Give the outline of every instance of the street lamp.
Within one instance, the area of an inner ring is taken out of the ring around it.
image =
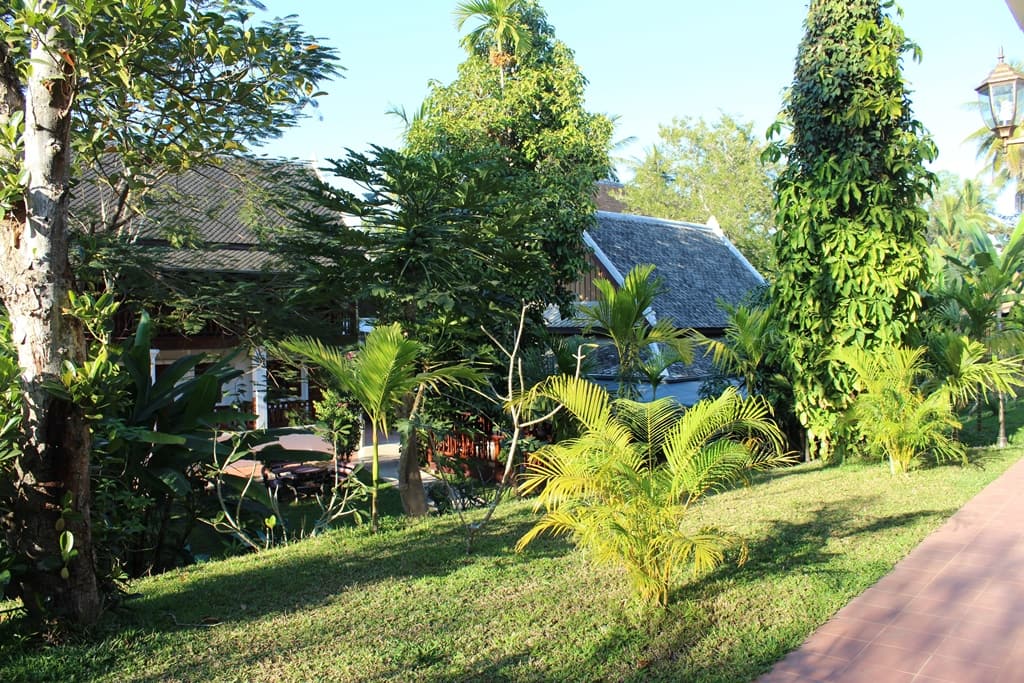
[[[1024,77],[1004,62],[1004,57],[1001,49],[998,63],[986,79],[976,90],[979,96],[979,102],[982,116],[988,128],[1005,141],[1009,141],[1013,136],[1018,123],[1017,118],[1020,111],[1024,107],[1020,106],[1024,100]]]

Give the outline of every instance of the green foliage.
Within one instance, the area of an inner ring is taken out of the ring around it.
[[[150,358],[152,323],[146,313],[141,316],[135,335],[118,348],[112,344],[109,331],[110,320],[117,307],[109,293],[96,298],[84,294],[70,297],[69,314],[81,319],[90,336],[89,353],[81,365],[66,360],[60,380],[47,385],[50,391],[76,402],[86,410],[93,436],[92,471],[92,517],[97,566],[109,592],[125,576],[138,576],[189,562],[188,538],[199,517],[205,514],[201,465],[215,445],[210,429],[222,422],[240,422],[241,415],[217,410],[223,383],[242,373],[230,367],[230,357],[221,358],[196,375],[196,367],[208,359],[202,354],[183,357],[168,367],[154,383],[151,373]]]
[[[925,206],[929,216],[928,241],[955,255],[959,255],[961,244],[968,232],[976,230],[1002,237],[1008,237],[1005,225],[993,216],[995,199],[993,191],[979,180],[962,178],[947,172],[938,174],[938,182],[932,197]]]
[[[486,55],[492,64],[506,73],[514,68],[516,55],[530,50],[533,40],[531,29],[523,22],[523,0],[467,0],[458,4],[455,11],[456,25],[459,30],[463,29],[467,22],[477,20],[478,24],[463,37],[462,44],[470,54]]]
[[[431,346],[434,358],[470,358],[486,339],[479,327],[500,328],[511,324],[522,300],[543,303],[553,300],[553,283],[545,275],[552,267],[539,245],[544,235],[506,205],[513,200],[506,191],[510,173],[502,163],[482,157],[451,154],[419,154],[374,147],[370,154],[351,153],[343,160],[329,162],[329,172],[360,189],[355,194],[323,183],[312,189],[315,201],[322,210],[301,215],[299,225],[274,239],[294,267],[302,270],[307,281],[352,293],[358,299],[373,299],[379,320],[400,323],[404,329]],[[348,227],[343,216],[358,217],[360,227]]]
[[[663,283],[660,278],[652,278],[655,266],[647,264],[634,267],[627,275],[621,288],[602,278],[593,281],[599,292],[598,301],[592,306],[580,306],[579,313],[588,323],[588,331],[606,335],[613,341],[618,355],[618,397],[635,398],[639,395],[638,383],[644,375],[650,375],[645,369],[644,353],[664,345],[673,351],[675,357],[688,363],[692,361],[692,339],[668,319],[650,320],[654,317],[651,312],[655,297],[662,291]]]
[[[524,234],[524,242],[542,256],[542,267],[528,273],[536,281],[531,289],[546,292],[545,299],[567,304],[571,298],[566,289],[586,267],[586,252],[581,233],[594,222],[594,182],[608,176],[611,166],[608,155],[613,124],[606,116],[589,113],[583,107],[585,80],[567,46],[557,40],[536,0],[469,2],[459,7],[483,18],[484,40],[506,41],[513,26],[519,35],[520,52],[512,65],[503,57],[499,64],[491,64],[490,53],[475,47],[451,84],[434,83],[423,107],[424,115],[413,122],[407,133],[407,150],[417,154],[432,154],[459,159],[499,159],[505,172],[500,200],[492,205],[491,219],[499,223],[513,221]],[[512,301],[534,301],[525,296]],[[477,38],[466,38],[476,46]],[[530,50],[522,50],[528,39]],[[514,315],[519,304],[511,304]]]
[[[694,577],[720,566],[728,550],[742,545],[737,537],[710,527],[692,533],[681,524],[688,511],[704,497],[737,484],[752,471],[770,468],[789,461],[781,452],[782,435],[771,420],[769,407],[760,399],[744,399],[732,388],[713,401],[699,402],[679,417],[681,408],[666,398],[645,408],[625,399],[613,402],[607,392],[595,384],[574,378],[555,377],[542,393],[562,404],[580,423],[580,437],[544,447],[535,453],[524,479],[523,490],[538,493],[536,507],[546,509],[543,518],[516,544],[519,551],[544,532],[573,536],[577,544],[592,552],[595,560],[624,567],[637,595],[645,602],[665,606],[680,569],[689,566]]]
[[[1024,360],[1021,356],[1003,357],[993,356],[983,343],[952,332],[943,332],[929,336],[927,360],[931,366],[934,385],[947,388],[955,409],[961,409],[970,402],[981,400],[987,390],[1011,396],[1018,388],[1024,385]]]
[[[944,386],[928,390],[921,385],[927,369],[924,361],[925,349],[883,348],[870,352],[854,347],[844,347],[833,352],[832,357],[855,372],[858,393],[844,417],[864,437],[870,452],[888,459],[891,472],[906,473],[926,458],[934,461],[957,460],[967,463],[965,450],[952,436],[952,432],[961,426],[955,414],[950,390]]]
[[[371,423],[372,439],[371,525],[374,532],[378,531],[377,504],[379,485],[379,435],[388,433],[388,426],[396,408],[413,392],[422,387],[432,391],[448,386],[455,387],[479,381],[479,373],[465,364],[428,368],[420,371],[426,351],[426,346],[405,337],[399,323],[374,328],[367,337],[365,342],[352,357],[348,357],[339,349],[327,346],[313,338],[291,338],[281,342],[280,347],[284,350],[301,356],[320,368],[345,391],[352,395],[366,413]]]
[[[328,389],[323,392],[322,400],[313,403],[318,424],[317,429],[325,434],[331,443],[336,457],[346,458],[358,448],[361,440],[362,420],[360,411],[354,407],[356,403],[351,396],[332,389]]]
[[[772,143],[768,158],[787,162],[777,181],[776,245],[778,269],[772,290],[773,315],[778,321],[783,343],[780,354],[793,385],[796,415],[807,430],[812,453],[829,456],[836,417],[848,404],[854,378],[851,370],[830,357],[831,349],[847,345],[869,349],[898,347],[917,323],[922,300],[918,291],[925,276],[925,212],[919,207],[935,179],[923,166],[936,152],[912,114],[900,67],[903,52],[914,49],[878,0],[815,0],[811,3],[797,59],[796,73],[784,115],[792,127],[789,138]]]
[[[765,390],[770,370],[768,365],[770,354],[778,345],[778,331],[771,312],[767,307],[751,306],[741,304],[734,306],[726,304],[722,306],[728,315],[728,322],[722,339],[715,339],[700,335],[696,336],[697,341],[710,352],[715,368],[727,376],[741,378],[741,387],[751,394],[760,394]]]
[[[671,124],[659,126],[660,143],[647,150],[643,158],[632,165],[633,177],[625,186],[621,196],[630,212],[704,224],[713,215],[724,232],[758,271],[769,276],[774,270],[774,254],[770,236],[774,231],[772,182],[779,169],[777,163],[762,158],[764,145],[753,132],[753,126],[722,113],[720,120],[709,123],[702,118],[674,119]]]

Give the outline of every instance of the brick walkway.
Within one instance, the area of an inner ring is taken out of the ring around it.
[[[892,683],[916,682],[995,683],[1024,681],[1024,459],[993,482],[925,540],[887,575],[841,610],[757,683],[825,682]]]

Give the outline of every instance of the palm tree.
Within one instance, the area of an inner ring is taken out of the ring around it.
[[[434,391],[443,386],[458,386],[477,381],[478,376],[475,370],[464,365],[453,365],[417,372],[426,350],[423,345],[405,337],[398,323],[376,328],[370,332],[364,344],[355,354],[347,355],[338,348],[325,346],[318,340],[311,338],[291,338],[281,342],[280,347],[302,357],[321,368],[347,392],[354,396],[370,420],[372,433],[372,448],[371,527],[374,533],[378,530],[377,500],[379,487],[379,435],[388,433],[390,420],[395,410],[415,392],[421,395],[423,389]]]
[[[940,187],[928,207],[929,215],[928,237],[930,243],[938,243],[954,254],[958,255],[965,233],[971,230],[978,229],[990,234],[998,232],[1002,224],[993,216],[993,198],[990,189],[981,182],[973,179],[961,179],[953,174],[941,174]]]
[[[522,0],[466,0],[458,5],[454,11],[457,29],[462,30],[466,23],[472,20],[479,20],[478,25],[463,38],[462,44],[470,53],[482,54],[486,52],[492,65],[499,69],[500,81],[503,90],[506,75],[511,72],[519,55],[529,50],[532,44],[532,37],[528,26],[523,22],[522,7]]]
[[[580,307],[580,313],[589,323],[588,333],[598,328],[612,340],[618,355],[618,397],[635,398],[639,397],[638,382],[643,373],[643,354],[649,350],[658,352],[660,345],[667,345],[679,359],[686,363],[693,362],[693,341],[684,330],[677,328],[667,319],[655,320],[651,307],[662,286],[661,278],[650,279],[655,267],[649,264],[635,266],[625,277],[622,287],[618,289],[608,280],[599,279],[594,282],[599,291],[599,300],[593,305]]]
[[[711,353],[714,366],[727,376],[742,378],[741,386],[749,394],[761,393],[764,373],[769,355],[778,345],[778,335],[768,308],[740,305],[735,306],[724,305],[728,320],[723,339],[713,339],[697,333],[694,338]]]
[[[748,473],[791,462],[782,452],[783,436],[770,417],[770,408],[761,398],[743,399],[733,387],[716,399],[700,402],[685,412],[672,398],[641,404],[624,399],[612,400],[606,389],[585,380],[562,376],[551,379],[543,394],[561,404],[580,425],[580,436],[543,447],[534,454],[524,478],[523,491],[538,493],[536,506],[545,510],[543,517],[516,545],[520,551],[540,534],[571,535],[598,560],[623,566],[641,600],[664,606],[679,569],[688,565],[695,577],[721,564],[728,549],[743,545],[736,536],[714,529],[687,530],[683,523],[687,511],[707,495],[743,481]]]
[[[950,434],[961,426],[954,413],[950,389],[946,385],[925,392],[922,380],[927,370],[924,361],[925,349],[881,348],[870,352],[858,347],[847,347],[834,350],[830,358],[850,367],[856,375],[858,393],[843,418],[864,437],[869,448],[887,458],[892,473],[907,473],[926,453],[937,460],[957,459],[967,462],[963,448]]]
[[[1024,218],[1013,231],[1006,246],[1000,250],[986,232],[976,227],[967,230],[966,256],[962,258],[948,257],[952,270],[947,278],[946,289],[939,294],[955,304],[942,309],[957,316],[951,322],[956,330],[985,345],[991,358],[997,359],[1001,355],[1019,352],[1024,346],[1024,331],[1006,328],[1003,323],[1005,308],[1019,301],[1022,284],[1021,274],[1024,269]],[[997,445],[1002,448],[1007,444],[1005,424],[1005,392],[998,392],[999,408],[999,435]]]

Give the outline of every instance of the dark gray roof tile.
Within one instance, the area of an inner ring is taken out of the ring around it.
[[[654,264],[655,274],[664,280],[664,291],[655,299],[654,312],[658,318],[669,318],[679,327],[702,329],[723,328],[728,320],[718,301],[736,305],[752,290],[764,284],[764,280],[718,228],[656,218],[598,211],[596,227],[587,232],[613,266],[612,271],[624,275],[637,265]]]

